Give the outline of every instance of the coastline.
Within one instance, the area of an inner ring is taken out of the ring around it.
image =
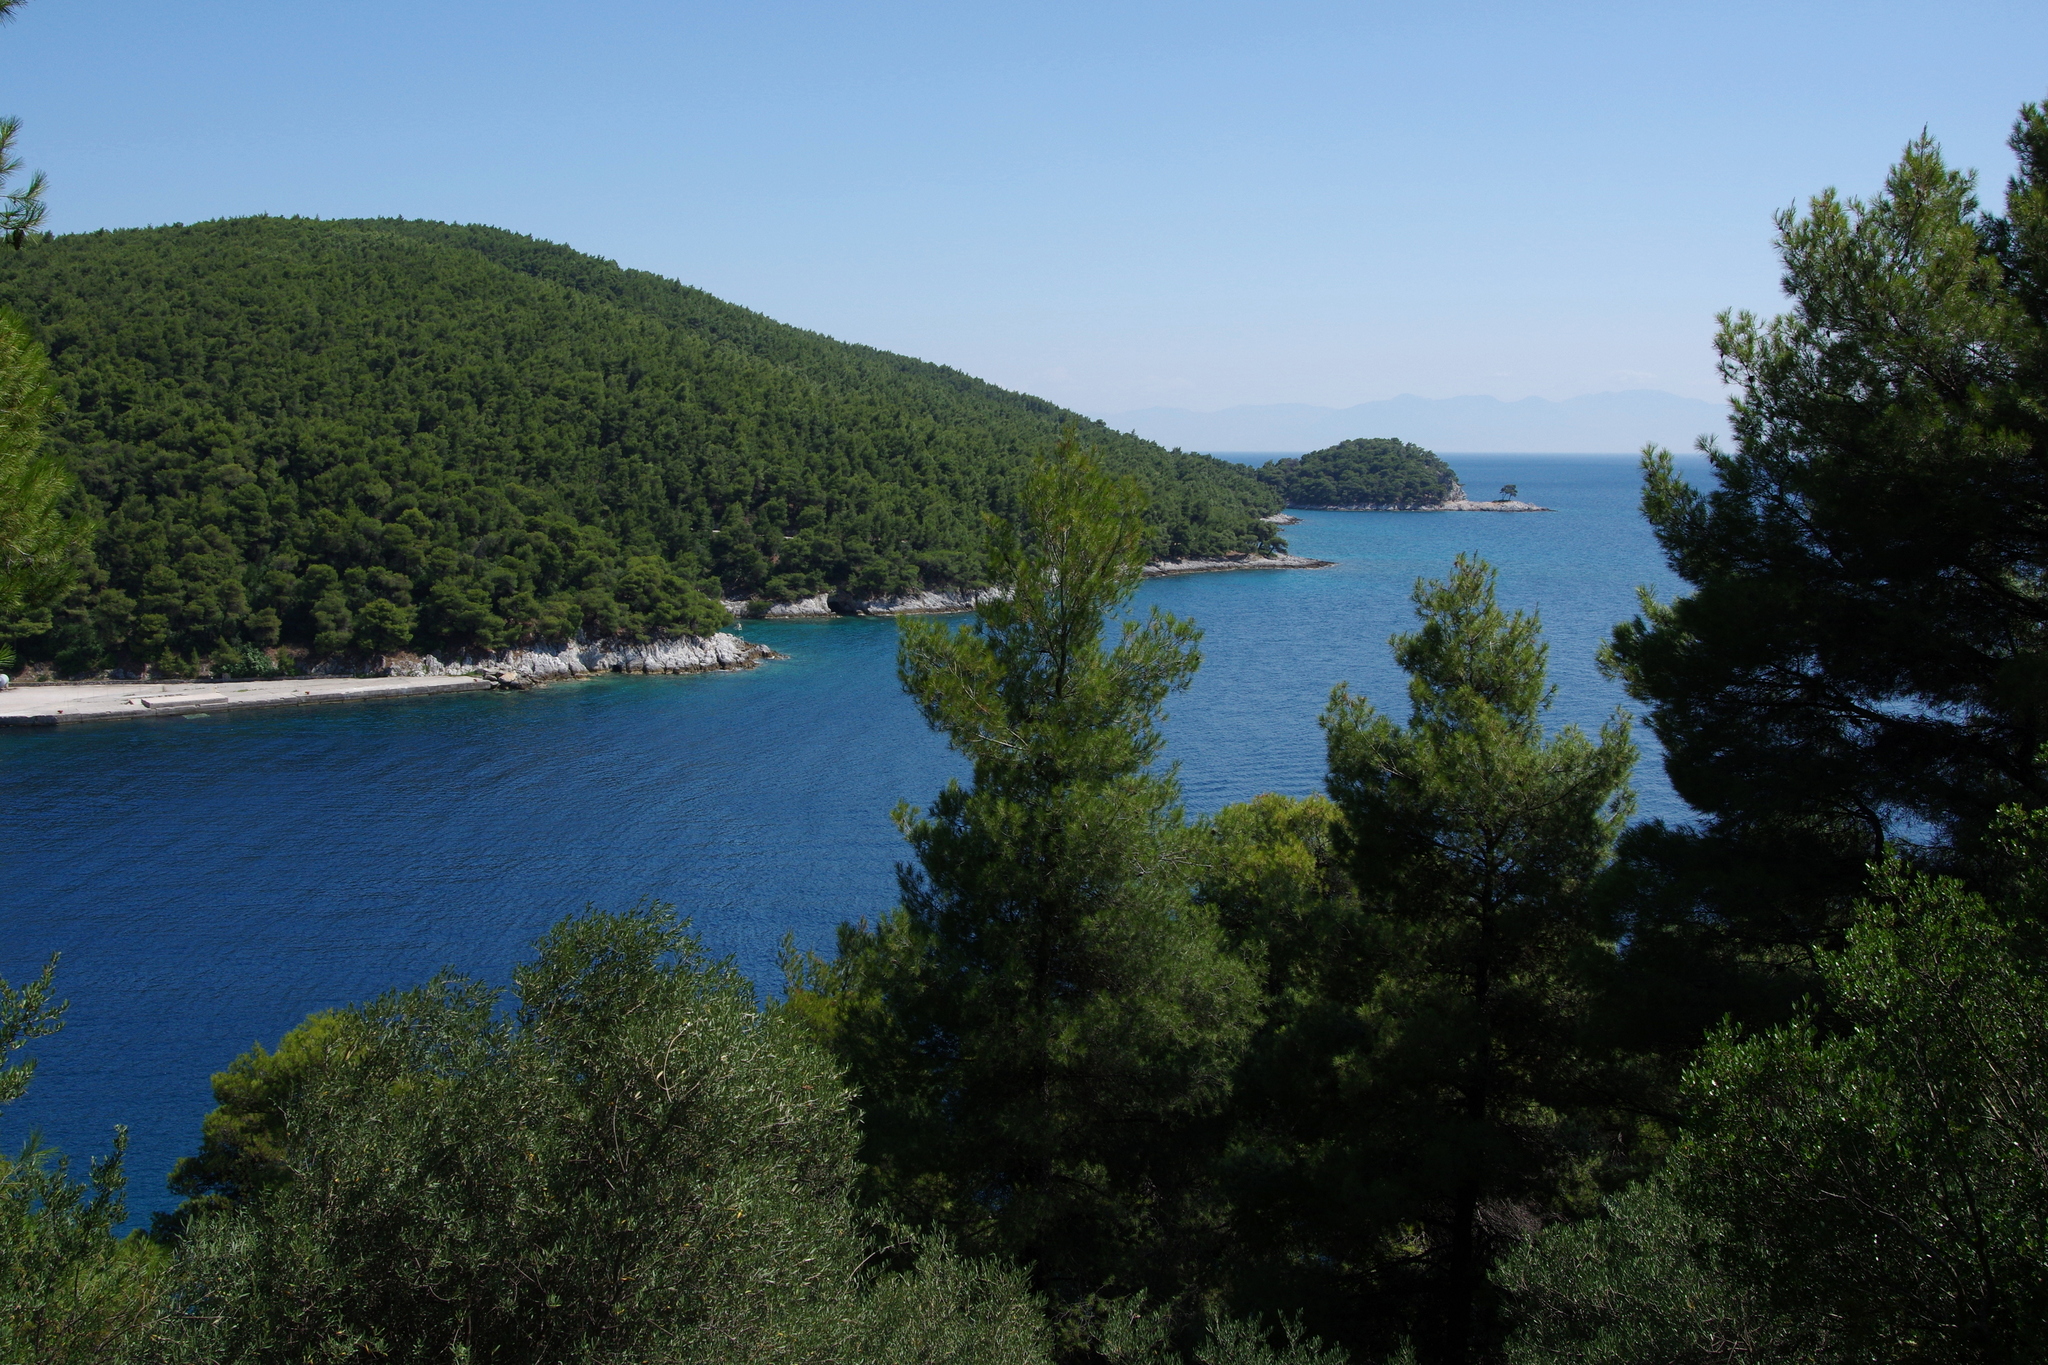
[[[1142,573],[1147,578],[1209,572],[1262,569],[1317,569],[1335,566],[1336,561],[1281,554],[1264,556],[1242,555],[1151,562],[1144,566]]]
[[[49,727],[91,721],[193,716],[223,711],[488,690],[496,684],[484,677],[463,675],[428,678],[406,677],[339,678],[297,677],[285,680],[242,681],[35,683],[14,686],[0,693],[0,727]]]
[[[329,659],[303,673],[281,678],[103,679],[72,682],[20,680],[0,694],[0,728],[44,728],[92,721],[157,718],[326,702],[418,697],[491,689],[525,690],[537,685],[615,673],[674,674],[751,669],[781,654],[729,632],[640,642],[612,639],[514,647],[448,659],[406,652],[375,657],[366,664]],[[995,588],[927,591],[898,597],[857,599],[841,594],[822,594],[788,603],[725,602],[736,618],[770,620],[965,613],[1001,591]],[[1257,569],[1319,569],[1336,563],[1297,555],[1235,555],[1149,562],[1142,569],[1143,578]]]
[[[890,616],[916,614],[949,614],[969,611],[998,592],[995,588],[928,590],[908,595],[862,599],[843,593],[823,593],[789,602],[762,603],[739,599],[725,599],[722,603],[737,620],[824,619],[845,616]]]
[[[1493,512],[1502,513],[1549,512],[1556,509],[1519,501],[1477,501],[1460,498],[1429,504],[1298,505],[1300,510],[1332,511],[1461,512]]]
[[[495,689],[525,690],[539,683],[592,677],[608,673],[677,674],[748,669],[779,655],[768,648],[725,632],[706,637],[688,637],[640,642],[609,640],[518,647],[445,662],[432,655],[399,654],[380,657],[365,669],[349,669],[331,660],[302,675],[280,678],[19,682],[0,694],[0,727],[47,727],[101,720],[145,719],[325,702],[419,697]]]
[[[463,675],[481,676],[501,686],[525,686],[540,682],[569,680],[609,673],[676,674],[753,668],[766,659],[778,657],[772,650],[728,632],[701,637],[668,637],[642,642],[612,639],[518,646],[445,662],[432,655],[397,654],[384,656],[371,669],[377,676],[426,678]]]
[[[763,604],[728,598],[723,604],[736,618],[757,620],[826,619],[841,617],[964,613],[1001,592],[998,588],[932,590],[900,597],[858,599],[845,594],[827,593],[785,603]],[[1141,572],[1145,578],[1220,571],[1263,569],[1312,569],[1332,566],[1336,562],[1286,554],[1261,556],[1244,553],[1207,558],[1147,562]],[[1300,518],[1286,518],[1291,524]]]

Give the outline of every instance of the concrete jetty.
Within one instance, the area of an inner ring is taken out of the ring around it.
[[[0,727],[50,726],[93,721],[204,714],[250,708],[403,697],[490,689],[494,684],[489,678],[457,675],[422,677],[297,677],[283,680],[199,681],[180,683],[64,683],[19,685],[0,692]]]

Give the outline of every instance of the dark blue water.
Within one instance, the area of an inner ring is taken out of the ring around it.
[[[746,674],[600,680],[535,690],[0,734],[0,974],[19,984],[54,951],[71,1009],[66,1031],[37,1045],[40,1067],[28,1097],[0,1116],[0,1141],[16,1143],[29,1126],[76,1156],[105,1151],[113,1124],[132,1128],[130,1209],[140,1215],[174,1203],[160,1183],[172,1162],[195,1146],[211,1074],[259,1039],[269,1045],[307,1013],[420,981],[445,964],[497,980],[554,919],[592,903],[619,909],[647,896],[677,903],[708,942],[772,988],[776,945],[787,931],[805,946],[828,947],[835,923],[888,908],[900,845],[887,814],[896,800],[926,801],[960,765],[918,719],[893,677],[894,622],[750,623],[745,633],[790,656]],[[1168,739],[1192,811],[1207,811],[1268,789],[1303,795],[1319,789],[1323,758],[1316,716],[1339,679],[1405,716],[1404,680],[1390,662],[1386,637],[1413,624],[1407,595],[1417,575],[1441,575],[1461,550],[1498,565],[1504,602],[1543,613],[1561,721],[1597,726],[1624,698],[1594,667],[1594,649],[1634,607],[1636,584],[1674,588],[1636,511],[1636,468],[1631,457],[1466,456],[1451,461],[1480,496],[1509,481],[1552,515],[1313,513],[1287,532],[1296,551],[1341,562],[1326,571],[1211,574],[1149,582],[1138,599],[1193,618],[1207,631],[1201,675],[1171,706]],[[1645,814],[1679,814],[1654,760],[1638,776]]]

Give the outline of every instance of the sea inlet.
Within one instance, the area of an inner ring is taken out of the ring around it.
[[[706,941],[774,993],[779,942],[829,950],[835,924],[888,910],[903,849],[888,814],[899,799],[922,804],[965,768],[923,724],[895,680],[892,620],[748,623],[744,634],[788,656],[748,672],[601,679],[542,688],[0,733],[0,974],[18,984],[59,952],[58,990],[72,1002],[64,1031],[34,1045],[39,1067],[27,1097],[0,1115],[0,1140],[16,1146],[32,1127],[76,1160],[108,1151],[114,1124],[131,1129],[129,1209],[138,1219],[176,1203],[162,1183],[173,1161],[196,1147],[211,1075],[257,1041],[269,1046],[308,1013],[420,982],[445,965],[498,982],[553,920],[591,905],[622,909],[644,898],[675,903]],[[1134,604],[1188,616],[1205,630],[1201,674],[1170,706],[1167,751],[1194,814],[1271,789],[1300,796],[1319,790],[1324,762],[1316,716],[1339,680],[1404,718],[1406,681],[1390,661],[1388,635],[1411,627],[1409,594],[1417,575],[1441,575],[1460,551],[1497,565],[1505,605],[1541,611],[1558,698],[1554,721],[1596,727],[1627,699],[1596,667],[1595,650],[1634,608],[1639,583],[1667,596],[1677,588],[1637,510],[1637,461],[1625,456],[1449,456],[1467,488],[1482,496],[1505,482],[1555,512],[1543,516],[1309,512],[1285,531],[1295,552],[1338,562],[1322,570],[1203,574],[1147,581]],[[1637,779],[1642,815],[1684,818],[1640,729],[1646,759]]]

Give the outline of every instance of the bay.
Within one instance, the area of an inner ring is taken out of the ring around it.
[[[893,621],[750,622],[744,633],[788,656],[748,673],[596,680],[545,689],[0,734],[0,974],[17,984],[59,952],[59,991],[73,1002],[64,1031],[34,1046],[39,1065],[29,1096],[0,1115],[0,1141],[17,1145],[28,1128],[78,1158],[106,1151],[114,1124],[130,1126],[130,1211],[140,1218],[176,1203],[161,1183],[174,1160],[195,1147],[211,1074],[256,1041],[269,1045],[308,1013],[422,981],[444,965],[500,982],[538,934],[565,913],[654,899],[676,903],[715,954],[729,954],[771,994],[781,938],[828,950],[836,923],[888,910],[902,847],[888,816],[899,799],[922,804],[963,767],[897,689]],[[1497,565],[1505,604],[1541,611],[1558,697],[1554,720],[1594,728],[1626,700],[1595,664],[1595,649],[1634,609],[1638,583],[1667,595],[1676,588],[1636,510],[1637,470],[1632,456],[1447,456],[1477,497],[1509,481],[1551,514],[1306,513],[1287,533],[1295,552],[1338,561],[1333,569],[1205,574],[1147,582],[1135,603],[1191,617],[1206,631],[1202,672],[1170,705],[1167,753],[1197,814],[1271,789],[1302,796],[1320,789],[1324,753],[1315,718],[1340,679],[1405,717],[1404,679],[1392,665],[1386,637],[1411,625],[1409,590],[1466,551]],[[1643,815],[1684,818],[1643,731],[1647,758],[1637,777]]]

